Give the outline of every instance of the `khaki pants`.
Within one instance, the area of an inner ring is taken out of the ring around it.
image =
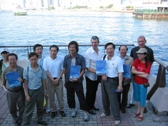
[[[63,111],[64,109],[63,93],[63,83],[62,79],[60,79],[59,84],[60,85],[54,85],[48,78],[47,83],[47,88],[48,92],[47,90],[49,98],[50,110],[52,112],[56,112],[56,107],[55,94],[55,92],[57,97],[59,108],[58,109],[59,111]]]

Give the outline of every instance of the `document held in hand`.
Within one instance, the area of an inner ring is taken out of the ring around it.
[[[96,63],[96,74],[98,75],[102,75],[106,74],[106,61],[104,60],[97,60]]]
[[[123,68],[124,70],[123,77],[130,79],[131,77],[130,69],[130,65],[125,65],[124,63]]]
[[[6,76],[10,89],[11,88],[17,87],[22,85],[21,84],[19,80],[17,79],[20,78],[20,74],[19,76],[18,72],[9,72],[11,73],[7,73]]]
[[[72,78],[78,78],[80,74],[81,68],[81,66],[77,65],[73,65],[75,66],[71,66],[70,69],[70,80],[72,80]]]

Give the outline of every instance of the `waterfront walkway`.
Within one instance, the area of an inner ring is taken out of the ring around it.
[[[44,120],[47,121],[48,125],[49,126],[114,126],[114,120],[112,116],[109,116],[104,118],[100,118],[100,114],[103,112],[103,108],[101,100],[102,99],[101,95],[100,84],[97,93],[97,97],[95,106],[98,107],[99,107],[100,111],[96,112],[96,115],[91,115],[90,117],[90,121],[88,122],[84,122],[83,119],[83,114],[81,110],[78,110],[78,113],[76,118],[72,118],[70,115],[70,110],[68,107],[66,99],[66,90],[64,90],[64,94],[65,100],[64,104],[65,106],[65,111],[67,115],[66,117],[62,117],[59,115],[57,116],[53,119],[50,118],[49,114],[45,114]],[[152,113],[152,111],[148,109],[148,111],[144,116],[144,120],[141,122],[138,121],[137,118],[134,118],[133,115],[136,111],[136,106],[135,106],[130,109],[127,109],[127,113],[123,114],[122,112],[121,115],[121,122],[120,126],[162,126],[168,126],[168,123],[166,122],[155,122],[152,120],[158,116]],[[0,88],[0,126],[13,126],[11,117],[9,113],[7,104],[5,92],[1,86]],[[31,121],[31,126],[37,126],[36,121],[36,110]],[[77,107],[79,108],[79,103],[77,103]],[[168,117],[168,116],[166,117],[167,119]]]

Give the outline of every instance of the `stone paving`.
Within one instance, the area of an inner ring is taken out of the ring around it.
[[[103,108],[101,100],[101,93],[100,86],[101,88],[100,84],[97,93],[97,97],[95,105],[97,108],[98,106],[100,110],[97,113],[96,111],[96,115],[90,115],[90,121],[88,122],[84,122],[83,119],[83,113],[80,109],[79,111],[79,103],[77,102],[78,113],[76,118],[72,118],[70,115],[70,110],[68,107],[66,99],[66,90],[64,90],[64,94],[65,100],[64,104],[65,106],[65,112],[67,115],[66,117],[62,117],[59,115],[58,115],[53,119],[50,118],[49,114],[45,114],[44,119],[48,124],[48,126],[114,126],[114,120],[112,116],[109,116],[104,118],[100,118],[100,114],[103,112]],[[144,120],[141,122],[138,121],[137,118],[134,118],[133,115],[136,111],[136,106],[135,106],[130,109],[127,109],[127,113],[123,114],[122,112],[121,115],[121,122],[120,126],[163,126],[168,126],[168,122],[162,122],[158,121],[162,118],[164,118],[164,120],[168,120],[168,117],[165,113],[165,116],[161,116],[155,115],[151,109],[150,110],[150,106],[147,108],[149,108],[147,113],[144,116]],[[8,107],[7,105],[5,92],[1,86],[0,89],[0,126],[13,126],[11,117],[8,111]],[[31,122],[31,126],[37,126],[36,121],[36,109],[35,111]],[[154,120],[158,120],[156,122],[152,121]],[[77,99],[76,97],[76,101],[78,101]]]

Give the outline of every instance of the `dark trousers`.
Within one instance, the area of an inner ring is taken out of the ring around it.
[[[83,111],[87,111],[89,110],[88,107],[84,94],[83,88],[83,84],[78,82],[68,82],[66,83],[67,95],[67,99],[69,107],[70,108],[76,108],[75,99],[75,91],[78,98],[80,105],[80,109],[85,110]]]
[[[44,94],[44,90],[42,85],[39,89],[35,90],[28,90],[29,95],[31,99],[31,101],[30,102],[26,101],[25,104],[25,108],[23,117],[23,121],[22,126],[28,126],[30,125],[32,116],[34,111],[35,105],[36,103],[37,111],[37,121],[41,121],[43,117],[43,106]]]
[[[24,91],[22,88],[21,90],[17,92],[13,92],[7,91],[7,100],[9,111],[12,117],[13,123],[18,123],[19,120],[21,123],[23,116],[25,102],[25,98]],[[19,109],[19,114],[17,114],[17,105]]]
[[[121,109],[125,109],[127,105],[128,98],[128,94],[130,86],[130,84],[126,84],[128,85],[123,85],[123,91],[120,93],[118,93],[118,99],[120,106]],[[123,96],[121,96],[121,95],[122,95]],[[122,100],[121,98],[122,97]]]
[[[96,94],[99,82],[97,80],[95,81],[90,80],[87,76],[86,79],[86,99],[89,109],[92,109],[94,106],[95,101],[96,97]]]
[[[116,90],[118,86],[118,80],[116,79],[107,79],[107,81],[102,80],[101,83],[102,99],[102,100],[104,111],[105,114],[108,115],[110,114],[110,107],[111,109],[111,110],[115,120],[120,120],[120,112],[119,105],[117,97],[117,93],[114,92],[114,90]]]

